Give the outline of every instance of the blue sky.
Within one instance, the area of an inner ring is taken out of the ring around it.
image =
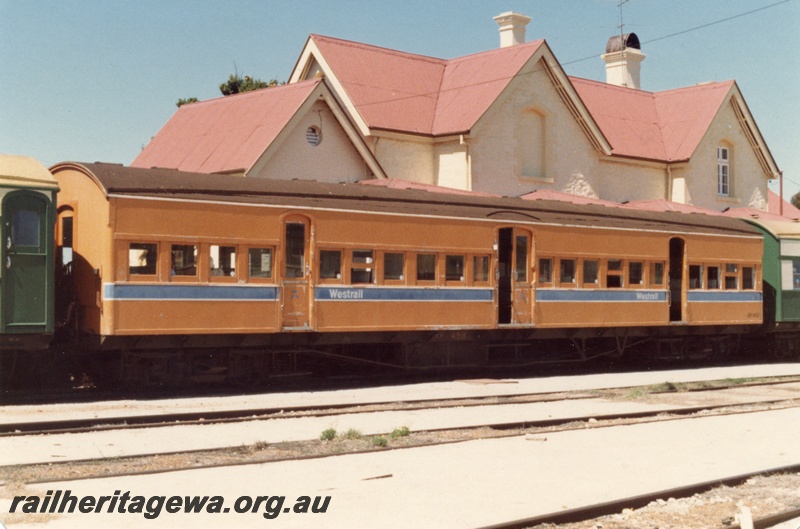
[[[500,39],[492,16],[511,10],[532,16],[526,39],[546,39],[568,75],[604,81],[604,66],[599,57],[609,37],[618,33],[619,0],[461,0],[457,1],[409,0],[388,2],[357,0],[196,0],[0,0],[0,152],[33,156],[48,166],[63,160],[129,163],[176,110],[175,103],[181,97],[219,98],[218,85],[235,71],[262,79],[287,79],[310,32],[443,58],[452,58],[497,47]],[[693,85],[699,82],[735,79],[785,178],[785,194],[800,192],[800,0],[629,0],[623,7],[624,31],[637,33],[647,58],[642,65],[642,89],[656,91]]]

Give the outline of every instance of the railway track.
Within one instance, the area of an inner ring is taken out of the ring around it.
[[[620,426],[651,427],[644,423],[673,422],[681,427],[681,419],[708,419],[800,407],[800,398],[785,396],[797,386],[780,387],[798,380],[792,378],[781,380],[665,389],[649,392],[652,396],[704,398],[717,402],[725,390],[748,388],[750,395],[783,394],[782,398],[752,398],[744,403],[712,403],[695,406],[674,406],[648,411],[588,415],[517,421],[488,420],[468,426],[416,429],[400,441],[390,441],[389,448],[403,448],[394,454],[413,453],[413,449],[487,438],[499,438],[492,442],[517,443],[521,441],[498,439],[524,436],[531,453],[547,453],[564,439],[563,435],[586,435],[579,432],[601,428],[609,432]],[[103,477],[120,482],[130,477],[182,470],[192,471],[199,470],[225,472],[226,468],[257,463],[299,462],[304,459],[319,459],[319,465],[327,465],[331,455],[354,455],[381,452],[383,447],[372,446],[367,440],[388,435],[373,432],[365,436],[361,445],[327,443],[314,438],[292,443],[265,443],[261,446],[231,446],[214,450],[180,451],[122,458],[115,456],[84,461],[0,467],[0,474],[6,480],[37,486],[58,481],[77,482]],[[720,485],[736,486],[753,477],[781,472],[800,472],[800,465],[786,465],[672,488],[557,512],[502,522],[485,528],[526,528],[540,525],[578,522],[643,506],[660,499],[689,497]],[[522,400],[518,396],[506,398],[439,399],[414,403],[415,408],[403,407],[396,403],[384,404],[385,411],[427,410],[496,405],[512,406]],[[374,410],[352,405],[297,411],[297,417],[333,417],[364,414]],[[581,392],[572,394],[535,395],[535,402],[573,400],[576,404],[596,396]],[[765,527],[798,516],[793,510],[755,519],[755,527]],[[228,422],[259,420],[251,415],[247,417],[227,417],[198,421],[205,425]],[[159,425],[143,423],[122,428],[149,428],[161,432]],[[31,433],[5,436],[10,442],[18,435],[23,443]],[[461,445],[453,445],[453,449],[441,447],[438,453],[447,453]],[[393,478],[391,474],[376,473],[374,478]],[[90,425],[82,433],[91,434],[98,425]],[[490,411],[481,411],[483,417],[497,417]],[[163,416],[148,416],[164,425]],[[233,451],[241,455],[237,461],[229,457]],[[271,418],[287,415],[279,410]],[[625,388],[625,392],[635,392],[637,388]],[[308,447],[313,447],[316,452],[308,453]],[[129,435],[123,431],[118,439]],[[105,429],[120,429],[107,425]]]
[[[265,420],[277,418],[303,417],[327,417],[340,415],[369,413],[379,411],[403,411],[453,407],[472,407],[492,405],[589,399],[606,396],[615,397],[614,390],[563,392],[550,394],[534,393],[505,396],[419,400],[403,402],[375,404],[366,402],[342,404],[277,407],[262,407],[241,409],[211,410],[118,416],[102,416],[87,418],[13,422],[0,424],[0,437],[62,433],[79,433],[119,429],[148,428],[163,426],[202,424],[206,425]],[[779,379],[736,384],[716,382],[703,385],[665,384],[665,389],[649,390],[649,394],[659,394],[718,391],[735,388],[775,386],[800,381],[800,377],[783,377]],[[689,414],[706,409],[714,409],[725,406],[709,407],[696,407],[668,410],[668,413]],[[485,426],[499,429],[519,427],[517,422]],[[623,414],[619,416],[600,416],[605,419],[620,418],[635,418],[636,414]],[[535,426],[545,426],[548,421],[533,421],[526,423]],[[649,412],[641,412],[640,417],[646,417]],[[557,424],[558,420],[554,419],[551,424]]]
[[[771,469],[741,474],[720,479],[690,484],[685,486],[667,489],[568,510],[480,527],[479,529],[526,529],[542,526],[548,526],[594,520],[603,516],[619,513],[626,509],[636,509],[665,498],[685,498],[700,494],[721,486],[736,487],[755,477],[759,477],[800,472],[800,463]],[[800,508],[793,508],[759,518],[754,519],[751,527],[755,529],[765,529],[800,516]],[[744,529],[743,525],[731,523],[727,525],[721,525],[720,529]]]

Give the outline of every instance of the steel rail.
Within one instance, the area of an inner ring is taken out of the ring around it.
[[[293,406],[194,412],[69,419],[50,421],[22,422],[0,424],[0,437],[65,433],[78,433],[120,429],[130,429],[182,425],[244,422],[277,418],[287,418],[286,412],[311,412],[304,416],[322,417],[334,415],[368,413],[379,411],[397,411],[447,406],[469,407],[538,402],[552,402],[560,400],[581,400],[598,397],[579,390],[578,395],[557,399],[543,399],[524,402],[509,402],[513,399],[540,397],[570,392],[531,393],[469,397],[460,397],[403,401],[407,406],[376,410],[358,410],[363,407],[393,405],[388,402]],[[733,388],[767,386],[796,382],[796,380],[784,381],[770,381],[759,383],[691,388],[682,391],[691,392],[719,391]],[[730,404],[676,408],[663,410],[656,413],[692,414],[702,410],[711,410],[738,405]],[[517,422],[491,426],[500,429],[522,427],[517,425],[546,426],[565,422],[558,419],[530,422]],[[599,415],[590,418],[607,420],[627,418],[646,417],[654,413],[645,411],[636,413]],[[769,404],[792,400],[788,398],[760,401],[745,404]],[[653,392],[653,394],[680,393],[679,389]],[[344,413],[336,411],[353,409]],[[608,390],[629,388],[605,388]],[[487,403],[488,399],[496,402]]]
[[[548,514],[504,522],[478,528],[476,529],[524,529],[543,524],[560,524],[582,522],[609,515],[619,513],[624,509],[634,509],[643,507],[656,500],[667,498],[683,498],[706,492],[719,486],[737,486],[756,476],[765,476],[783,473],[795,473],[800,472],[800,464],[786,466],[746,473],[643,494]],[[792,519],[796,514],[783,520]],[[759,527],[768,527],[768,525],[760,525]],[[731,529],[731,525],[725,529]]]

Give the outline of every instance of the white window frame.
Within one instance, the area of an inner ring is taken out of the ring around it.
[[[730,149],[726,147],[717,147],[717,157],[718,195],[726,197],[730,197]]]

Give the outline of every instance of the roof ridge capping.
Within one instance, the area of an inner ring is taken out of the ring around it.
[[[398,50],[391,48],[344,39],[317,34],[312,33],[308,36],[312,39],[318,39],[325,40],[338,45],[361,49],[366,49],[400,57],[404,57],[428,61],[428,62],[441,64],[447,62],[447,59],[438,58],[433,56]]]

